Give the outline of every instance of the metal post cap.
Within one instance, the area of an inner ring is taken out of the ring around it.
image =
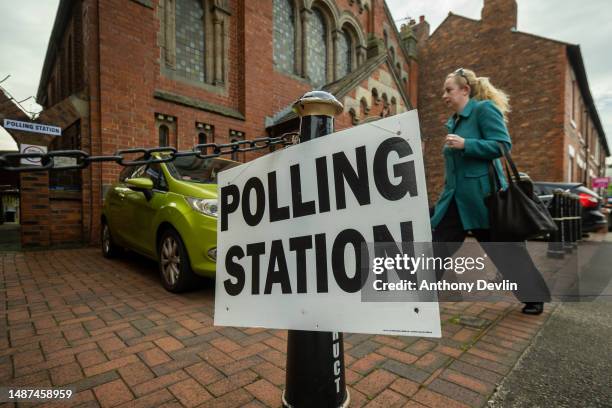
[[[293,111],[300,116],[312,116],[317,115],[333,117],[343,112],[344,106],[330,93],[323,91],[312,91],[306,93],[298,100],[293,104]]]

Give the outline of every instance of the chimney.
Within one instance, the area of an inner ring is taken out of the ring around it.
[[[419,47],[423,46],[428,39],[430,35],[430,25],[426,20],[424,15],[419,16],[419,23],[411,25],[412,30],[416,38],[417,43]]]
[[[512,30],[517,28],[517,4],[516,0],[484,0],[484,5],[481,14],[482,21],[486,29],[495,29]]]

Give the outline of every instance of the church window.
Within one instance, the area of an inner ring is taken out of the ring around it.
[[[352,52],[352,43],[350,35],[344,30],[340,32],[338,55],[339,75],[342,77],[351,72]]]
[[[327,57],[328,53],[327,46],[327,28],[324,16],[318,9],[314,9],[308,35],[308,42],[309,46],[308,53],[308,72],[312,83],[315,87],[319,87],[323,85],[327,82],[327,68],[328,62]]]
[[[177,74],[187,79],[200,82],[205,82],[205,41],[204,12],[201,0],[176,0],[176,68]]]
[[[294,9],[291,0],[274,0],[273,8],[274,22],[274,37],[273,41],[274,53],[273,52],[274,63],[277,68],[288,73],[294,73],[295,69],[295,24]]]

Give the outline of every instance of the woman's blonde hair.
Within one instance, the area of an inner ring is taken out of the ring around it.
[[[461,86],[469,85],[471,90],[470,92],[470,96],[478,100],[491,100],[503,114],[505,120],[507,121],[507,114],[511,111],[509,103],[509,96],[503,91],[493,86],[488,77],[477,77],[473,70],[461,68],[446,76],[449,77],[453,77],[458,85]]]

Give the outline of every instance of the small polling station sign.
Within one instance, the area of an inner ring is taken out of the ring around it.
[[[61,127],[38,123],[29,122],[21,121],[10,119],[4,119],[4,123],[3,126],[5,129],[9,129],[34,133],[45,134],[55,136],[61,136]]]
[[[322,331],[441,337],[438,302],[433,301],[398,302],[388,301],[364,301],[363,292],[372,272],[363,253],[382,237],[397,242],[431,243],[431,235],[425,178],[417,111],[409,112],[366,124],[293,146],[220,173],[218,179],[219,213],[215,308],[215,325]]]

